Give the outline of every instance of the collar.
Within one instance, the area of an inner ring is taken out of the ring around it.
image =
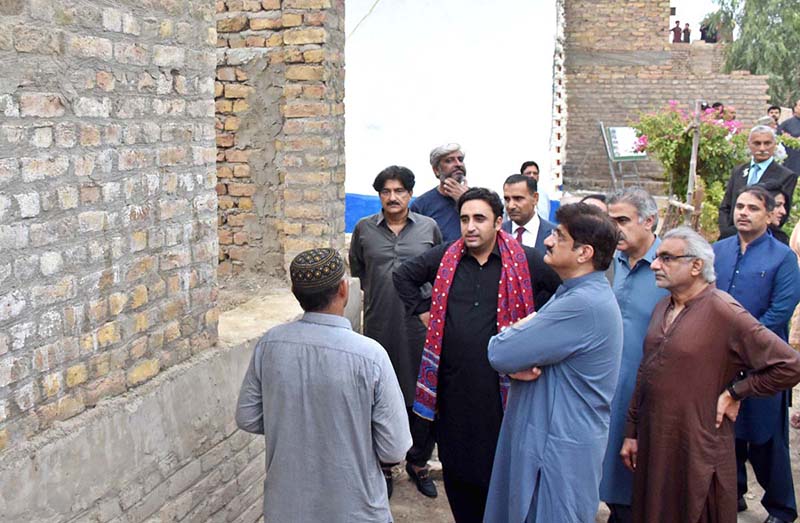
[[[752,157],[751,158],[749,169],[752,169],[754,165],[758,165],[760,170],[760,174],[764,175],[763,174],[773,161],[775,157],[771,157],[764,161],[756,163]]]
[[[767,238],[772,236],[770,232],[768,227],[763,234],[748,244],[748,247],[746,252],[750,250],[750,248],[758,245],[763,242],[767,241]],[[736,238],[737,252],[741,253],[741,238],[737,233]]]
[[[518,224],[512,221],[512,233],[515,234],[520,227],[524,227],[527,232],[534,232],[538,230],[539,224],[539,220],[538,213],[534,212],[532,217],[529,221],[524,224]]]
[[[353,330],[350,321],[345,317],[327,313],[309,312],[305,312],[300,321],[322,325],[345,328],[349,330]]]
[[[655,236],[655,240],[644,256],[642,257],[640,261],[643,260],[650,264],[655,260],[656,254],[657,249],[661,242],[660,238],[657,236]],[[627,266],[628,264],[629,257],[627,253],[617,250],[616,254],[617,261],[624,262]]]
[[[696,302],[706,297],[712,293],[716,290],[716,284],[712,282],[707,285],[702,291],[692,298],[686,301],[684,308],[688,308]],[[672,307],[674,306],[674,302],[672,297],[670,294],[670,302],[669,306]]]
[[[585,275],[565,280],[561,284],[559,289],[563,289],[561,292],[574,288],[584,283],[595,281],[607,281],[604,271],[593,271]]]
[[[376,214],[376,225],[380,225],[386,221],[384,214],[382,209],[380,212]],[[408,215],[407,217],[410,222],[416,222],[416,218],[413,216],[411,216],[415,214],[409,210]]]
[[[498,258],[501,258],[499,248],[497,241],[495,241],[495,244],[490,254],[490,256],[494,255]],[[468,249],[467,249],[465,253],[465,255],[467,255],[473,258],[474,260],[474,256],[470,253]]]

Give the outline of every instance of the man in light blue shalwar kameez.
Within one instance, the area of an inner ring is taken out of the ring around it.
[[[622,321],[619,308],[603,271],[609,267],[617,242],[617,231],[613,222],[599,209],[580,203],[561,207],[557,213],[558,226],[545,242],[547,252],[545,259],[564,281],[549,302],[536,313],[492,338],[488,347],[490,364],[499,372],[510,374],[513,379],[495,456],[484,521],[488,523],[556,522],[593,523],[599,500],[598,493],[603,457],[607,441],[611,403],[618,377],[622,347]]]

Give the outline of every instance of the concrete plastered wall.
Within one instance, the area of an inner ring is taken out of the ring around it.
[[[766,78],[741,72],[723,75],[724,44],[673,44],[669,42],[669,0],[651,0],[624,2],[617,0],[559,0],[562,10],[563,55],[556,55],[556,70],[563,63],[564,94],[559,112],[554,111],[554,129],[560,139],[553,147],[563,170],[563,182],[566,189],[608,188],[611,182],[607,159],[598,125],[601,120],[606,126],[627,126],[637,121],[639,113],[662,108],[670,100],[676,100],[687,109],[693,108],[695,100],[719,101],[736,107],[738,119],[749,125],[765,113],[768,101]],[[657,193],[664,191],[663,170],[656,161],[637,162],[644,185]]]

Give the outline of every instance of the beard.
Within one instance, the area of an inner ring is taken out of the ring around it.
[[[462,169],[457,169],[453,171],[448,174],[441,173],[437,173],[437,177],[440,182],[444,182],[446,179],[451,178],[455,179],[458,183],[462,183],[466,176],[466,166]]]

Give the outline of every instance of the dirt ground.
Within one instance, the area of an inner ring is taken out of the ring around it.
[[[394,492],[391,502],[392,513],[396,522],[411,523],[452,523],[453,521],[445,495],[440,473],[434,472],[433,476],[439,492],[439,497],[435,499],[430,499],[417,492],[415,485],[409,480],[405,472],[398,469],[394,481]],[[738,523],[762,523],[768,515],[759,502],[764,491],[758,486],[750,470],[750,488],[745,497],[749,507],[748,511],[739,514]],[[800,430],[790,428],[790,443],[793,473],[796,490],[800,498]],[[608,517],[608,513],[604,506],[600,506],[596,518],[596,523],[605,523]],[[794,392],[795,406],[792,411],[800,411],[797,407],[800,406],[800,387],[796,387]]]

